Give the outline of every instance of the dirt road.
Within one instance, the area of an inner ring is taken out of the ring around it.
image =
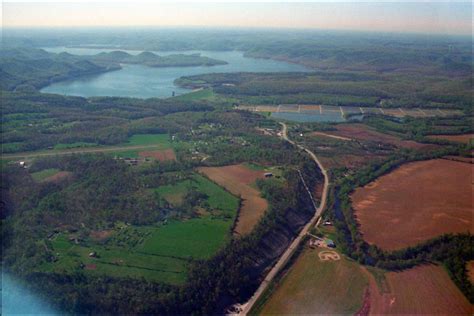
[[[82,153],[93,153],[110,152],[119,151],[138,150],[156,148],[161,145],[138,145],[136,146],[121,146],[117,147],[87,148],[81,148],[65,150],[58,151],[42,152],[28,152],[11,154],[7,154],[1,155],[1,159],[13,159],[30,158],[48,156],[65,155],[69,154]]]
[[[273,267],[264,279],[259,287],[249,301],[241,305],[241,311],[236,315],[246,315],[250,312],[254,305],[265,291],[278,273],[281,270],[291,257],[303,238],[316,223],[326,205],[327,196],[328,192],[329,180],[326,170],[313,152],[301,145],[297,144],[288,138],[287,131],[287,127],[285,123],[281,123],[282,127],[282,138],[292,144],[308,153],[316,163],[324,175],[324,187],[319,207],[315,211],[315,213],[311,220],[307,223]]]

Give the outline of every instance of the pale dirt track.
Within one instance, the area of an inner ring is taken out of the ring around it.
[[[242,311],[237,315],[246,315],[250,312],[254,305],[265,291],[278,273],[285,265],[298,247],[303,238],[316,223],[326,205],[327,196],[328,192],[329,180],[326,170],[313,152],[289,139],[287,135],[287,125],[281,122],[282,128],[282,138],[302,150],[308,153],[316,163],[324,175],[324,186],[320,204],[311,220],[307,223],[280,258],[263,280],[259,287],[249,301],[242,305]]]

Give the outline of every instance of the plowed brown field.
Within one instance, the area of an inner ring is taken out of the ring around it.
[[[474,138],[474,135],[472,134],[464,134],[460,135],[429,135],[428,138],[437,139],[442,139],[457,142],[465,143],[469,143],[470,140]]]
[[[369,277],[370,282],[369,293],[365,299],[368,303],[369,315],[385,315],[389,314],[396,315],[432,315],[436,314],[453,315],[471,315],[473,307],[466,298],[449,277],[447,273],[443,268],[433,265],[426,265],[417,267],[401,272],[390,272],[385,274],[385,284],[383,292],[377,285],[373,277]]]
[[[268,206],[267,201],[260,196],[260,192],[251,186],[258,178],[264,178],[264,171],[252,170],[243,165],[229,165],[231,166],[217,167],[202,167],[197,170],[203,173],[212,180],[224,187],[232,193],[242,197],[242,202],[234,232],[237,234],[243,235],[250,232],[262,217]]]
[[[139,152],[139,157],[148,158],[152,158],[160,161],[175,160],[176,160],[176,157],[174,152],[173,149],[165,149],[165,150],[145,151]]]
[[[362,188],[358,188],[351,196],[356,217],[361,226],[361,230],[366,241],[387,250],[397,249],[413,245],[445,233],[474,232],[472,220],[474,214],[472,177],[473,165],[470,164],[440,159],[405,164],[388,174],[381,177]]]

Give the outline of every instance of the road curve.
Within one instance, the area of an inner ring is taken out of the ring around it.
[[[246,303],[241,306],[242,310],[237,315],[247,315],[251,310],[255,304],[271,283],[280,270],[283,268],[298,247],[303,238],[316,223],[326,205],[328,192],[329,180],[327,173],[327,171],[313,152],[289,139],[287,133],[287,125],[284,123],[280,123],[282,127],[281,137],[285,140],[308,153],[318,166],[324,175],[324,186],[320,205],[316,208],[314,216],[311,219],[304,227],[290,245],[285,251],[264,279],[257,290],[247,303]]]

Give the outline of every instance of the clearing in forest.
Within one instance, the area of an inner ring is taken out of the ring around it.
[[[236,225],[234,230],[236,234],[243,235],[250,232],[258,222],[265,212],[268,206],[267,201],[260,196],[260,192],[251,185],[259,178],[264,178],[264,170],[253,170],[242,164],[238,165],[232,165],[221,167],[201,167],[198,170],[217,183],[225,188],[233,194],[241,197],[242,201]]]
[[[384,285],[382,290],[380,280],[376,281],[372,275],[368,272],[370,283],[369,289],[364,298],[364,315],[403,315],[407,314],[416,315],[431,315],[435,314],[454,315],[471,315],[472,311],[472,306],[467,299],[452,281],[447,273],[442,267],[433,265],[424,265],[400,272],[390,272],[386,273],[382,276]]]
[[[144,151],[139,152],[138,155],[140,157],[147,158],[151,158],[159,161],[163,161],[176,160],[176,156],[173,149],[166,149],[162,150]]]
[[[473,190],[471,177],[474,165],[442,159],[430,160],[408,163],[383,176],[363,187],[355,190],[351,197],[354,210],[365,240],[386,250],[392,250],[414,245],[442,234],[449,233],[474,232],[472,223],[473,209]]]
[[[368,284],[368,277],[357,263],[342,256],[336,261],[332,260],[320,261],[320,252],[328,252],[325,248],[310,249],[306,247],[287,272],[273,287],[267,301],[256,311],[261,315],[277,314],[288,315],[304,314],[308,315],[323,314],[354,314],[362,305],[364,292]]]

